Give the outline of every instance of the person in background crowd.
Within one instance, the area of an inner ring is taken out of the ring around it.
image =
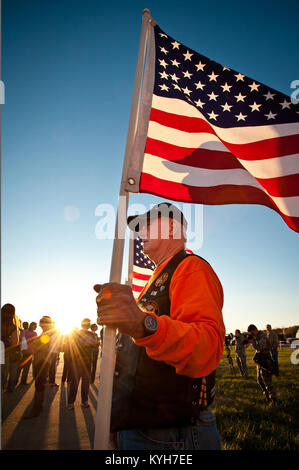
[[[1,309],[1,338],[4,344],[5,350],[5,363],[1,366],[2,387],[2,391],[13,392],[16,384],[18,367],[20,359],[19,337],[20,331],[20,322],[16,314],[14,305],[7,303]]]
[[[239,329],[235,330],[235,341],[236,361],[238,366],[241,374],[244,378],[248,379],[248,371],[246,359],[246,355],[245,348],[248,343],[248,342],[245,337],[241,333]]]
[[[18,379],[22,371],[20,385],[27,385],[27,379],[30,367],[33,357],[33,349],[34,347],[33,342],[37,335],[35,331],[37,327],[37,322],[31,322],[28,329],[28,322],[23,322],[23,330],[20,335],[20,339],[21,359],[19,366],[18,375]]]
[[[103,343],[103,327],[100,331],[100,357],[102,357]]]
[[[277,333],[273,330],[272,329],[270,324],[268,324],[267,326],[266,324],[267,335],[270,343],[271,349],[271,355],[276,367],[276,376],[280,375],[279,374],[278,354],[279,339]]]
[[[90,319],[86,318],[81,321],[81,330],[77,332],[74,331],[70,343],[71,365],[71,379],[68,396],[68,409],[73,411],[80,379],[82,379],[81,388],[81,406],[85,408],[89,407],[88,401],[92,356],[92,351],[95,346],[94,334],[89,330],[91,325]]]
[[[50,340],[50,356],[49,379],[49,385],[52,387],[59,387],[59,385],[55,383],[55,381],[57,366],[58,357],[60,350],[61,347],[60,342],[61,342],[59,333],[58,333],[55,322],[53,320],[51,331],[49,332]]]
[[[262,390],[262,391],[266,398],[267,403],[272,404],[276,404],[277,401],[276,396],[276,392],[273,384],[272,383],[272,377],[273,373],[269,369],[269,362],[273,364],[271,356],[271,348],[269,340],[266,334],[261,331],[259,331],[255,325],[252,324],[248,326],[247,332],[252,336],[249,340],[253,347],[257,352],[254,359],[257,364],[257,381]],[[256,359],[257,353],[259,353],[259,357],[257,361]]]
[[[98,356],[99,352],[99,348],[100,340],[98,334],[95,332],[99,329],[98,328],[97,324],[92,324],[90,328],[94,335],[95,343],[95,345],[92,351],[92,355],[91,372],[91,382],[89,383],[93,384],[94,383],[97,365]]]
[[[42,411],[46,380],[49,372],[50,362],[50,334],[52,326],[52,321],[50,316],[43,316],[38,324],[42,329],[42,334],[34,340],[34,346],[33,364],[35,380],[35,392],[32,409],[25,417],[25,419],[30,419],[39,416]]]
[[[64,384],[66,380],[69,384],[71,380],[71,364],[70,347],[69,345],[71,332],[67,334],[63,337],[62,348],[64,355],[64,364],[62,376],[62,384]]]

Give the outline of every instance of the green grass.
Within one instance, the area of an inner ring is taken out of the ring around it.
[[[285,349],[279,350],[279,356],[280,376],[272,379],[276,387],[278,403],[276,407],[270,407],[266,403],[265,399],[256,380],[256,367],[252,359],[254,352],[252,348],[247,349],[247,361],[249,373],[249,379],[245,380],[240,375],[235,359],[235,352],[231,349],[236,375],[231,372],[225,352],[217,370],[216,397],[213,407],[217,420],[217,426],[222,438],[222,449],[227,450],[299,450],[299,365],[292,364],[290,358],[293,349]]]

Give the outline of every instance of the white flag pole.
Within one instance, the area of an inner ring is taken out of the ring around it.
[[[141,33],[133,94],[127,138],[119,200],[111,265],[110,276],[110,282],[121,282],[121,278],[124,246],[126,225],[126,216],[127,212],[129,195],[123,186],[127,183],[129,162],[136,134],[144,65],[147,39],[148,30],[151,18],[149,9],[143,10]],[[100,371],[100,380],[95,428],[94,447],[95,450],[109,450],[110,423],[114,369],[115,344],[116,330],[112,328],[104,327],[103,346],[103,350]]]

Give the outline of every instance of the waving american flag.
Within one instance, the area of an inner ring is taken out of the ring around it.
[[[155,268],[155,264],[149,257],[144,254],[143,249],[143,243],[141,238],[136,235],[131,246],[133,246],[133,264],[130,270],[131,285],[134,297],[137,298],[144,287],[151,277]],[[193,252],[187,248],[185,252],[192,254]]]
[[[134,297],[137,298],[145,285],[151,277],[155,268],[155,264],[143,252],[143,245],[142,241],[140,237],[136,236],[133,240],[133,264],[131,276],[131,284]]]
[[[135,184],[130,186],[129,191],[149,193],[179,201],[207,204],[262,204],[278,212],[290,228],[299,232],[299,106],[287,96],[240,73],[217,63],[176,41],[157,26],[150,27],[147,64],[145,74],[139,126],[135,143],[135,159],[130,165]]]

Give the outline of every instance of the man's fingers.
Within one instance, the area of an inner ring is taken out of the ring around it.
[[[102,286],[103,285],[97,284],[93,286],[93,289],[98,293],[100,293]]]
[[[121,292],[129,292],[131,291],[131,287],[127,285],[122,284],[113,282],[110,283],[100,284],[93,285],[95,286],[93,287],[96,292],[99,293],[104,290],[108,290],[114,293]]]
[[[100,302],[98,305],[97,310],[98,315],[101,314],[112,314],[119,311],[120,307],[120,305],[121,304],[112,302],[111,304]]]
[[[107,305],[113,308],[114,306],[118,309],[123,306],[128,304],[131,303],[132,299],[132,294],[127,291],[125,292],[118,292],[114,293],[108,288],[104,288],[101,292],[96,298],[96,303],[98,304],[98,308],[100,308]]]

